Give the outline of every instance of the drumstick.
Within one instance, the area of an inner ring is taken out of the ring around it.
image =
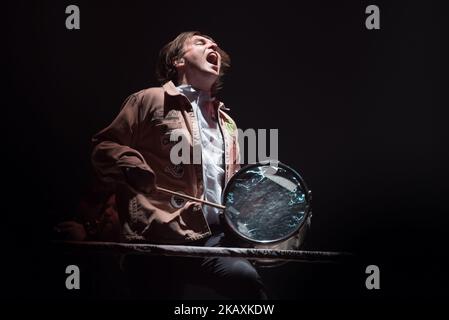
[[[156,187],[156,190],[161,192],[177,196],[178,197],[190,200],[195,202],[199,202],[219,209],[223,209],[223,211],[226,207],[222,205],[197,198],[177,192],[167,189],[160,187]]]

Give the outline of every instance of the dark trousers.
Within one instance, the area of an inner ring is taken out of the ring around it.
[[[262,281],[255,267],[247,260],[242,258],[222,257],[193,258],[171,257],[156,257],[130,256],[125,259],[124,268],[127,276],[131,298],[164,299],[190,299],[184,293],[185,286],[189,284],[203,286],[213,290],[219,295],[215,298],[241,299],[267,299]],[[225,240],[224,233],[215,233],[212,237],[192,244],[198,246],[223,247],[233,245]],[[205,299],[214,298],[213,296],[203,297],[194,298]]]

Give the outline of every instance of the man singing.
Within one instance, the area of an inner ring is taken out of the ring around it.
[[[156,186],[161,187],[220,204],[222,190],[226,183],[239,168],[239,152],[236,123],[225,113],[225,105],[214,98],[220,88],[222,75],[230,65],[229,55],[220,48],[213,39],[198,32],[183,32],[161,49],[157,73],[162,86],[143,90],[129,96],[115,120],[107,127],[94,136],[93,164],[101,179],[117,184],[117,203],[122,225],[122,236],[124,241],[203,246],[222,246],[227,243],[219,217],[218,209],[156,191]],[[256,270],[246,259],[238,258],[213,257],[201,259],[173,259],[166,271],[171,270],[172,274],[168,276],[173,286],[179,286],[178,282],[183,278],[210,286],[226,297],[245,299],[266,299],[262,282]],[[189,161],[174,163],[170,153],[178,141],[173,136],[180,137],[182,143],[188,143]],[[146,267],[141,265],[141,272],[151,273],[155,268],[153,263]],[[169,287],[167,276],[156,276],[163,283],[156,286]],[[200,161],[192,161],[200,149]]]

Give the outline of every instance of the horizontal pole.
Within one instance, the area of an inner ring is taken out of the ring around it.
[[[279,261],[313,262],[330,263],[342,262],[352,257],[352,254],[344,252],[311,251],[293,250],[260,249],[250,248],[222,247],[203,247],[197,246],[175,245],[140,244],[128,243],[104,242],[77,241],[55,241],[52,243],[61,248],[71,250],[93,251],[98,252],[126,254],[134,254],[156,256],[198,257],[196,258],[209,257],[239,257],[252,260],[263,259],[269,259]]]

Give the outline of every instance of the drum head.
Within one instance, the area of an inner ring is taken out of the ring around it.
[[[287,239],[299,231],[307,218],[310,200],[308,190],[303,180],[297,172],[282,163],[277,162],[273,163],[259,163],[246,166],[234,175],[227,185],[223,193],[223,203],[226,207],[224,214],[225,220],[234,232],[245,240],[256,243],[273,243]]]

